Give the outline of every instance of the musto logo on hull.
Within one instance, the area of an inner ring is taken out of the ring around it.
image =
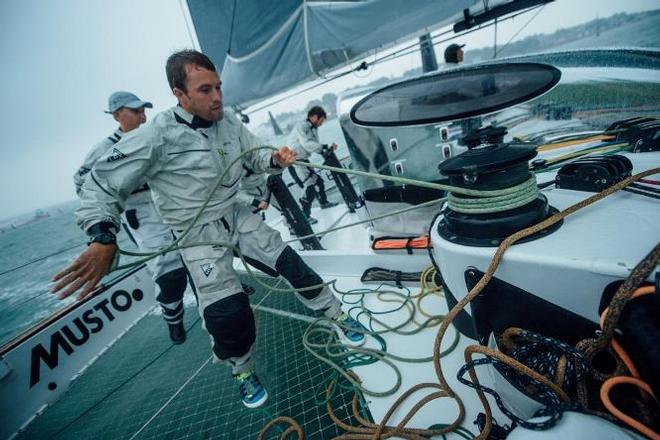
[[[43,361],[51,370],[58,366],[60,349],[68,355],[74,354],[75,347],[80,347],[88,341],[91,335],[102,331],[106,323],[116,320],[116,312],[120,313],[128,311],[135,301],[141,301],[144,296],[142,290],[136,289],[130,294],[124,290],[118,290],[112,293],[109,299],[105,298],[73,319],[73,329],[67,324],[57,331],[51,334],[49,350],[40,343],[32,348],[31,353],[30,388],[40,382],[40,369]]]

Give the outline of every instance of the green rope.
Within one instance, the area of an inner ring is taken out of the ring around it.
[[[210,202],[213,195],[234,165],[245,156],[264,149],[276,151],[275,147],[263,146],[245,150],[229,163],[217,180],[215,184],[193,218],[183,232],[168,246],[153,252],[131,252],[119,249],[120,254],[141,257],[145,257],[121,266],[115,265],[111,270],[121,270],[142,264],[162,254],[187,247],[207,245],[212,246],[226,246],[236,250],[246,269],[251,273],[238,249],[232,244],[221,242],[211,243],[207,242],[201,243],[189,243],[184,246],[180,244],[193,228]],[[489,198],[505,196],[518,192],[518,188],[508,188],[497,190],[485,191],[468,189],[454,186],[434,183],[347,169],[305,162],[295,161],[297,165],[323,169],[331,171],[370,177],[393,182],[449,191],[455,194],[462,194],[475,197]],[[378,217],[382,218],[394,215],[428,206],[441,200],[439,199]],[[370,221],[366,220],[361,222],[332,229],[318,234],[324,234]],[[295,239],[294,241],[311,237],[307,236]],[[294,291],[294,288],[281,291]],[[312,288],[321,287],[320,285]]]
[[[313,237],[321,237],[332,232],[368,223],[388,217],[397,215],[418,209],[430,206],[444,202],[447,198],[443,197],[438,199],[431,200],[414,206],[393,211],[389,213],[368,218],[368,219],[355,222],[345,225],[306,235],[307,236],[297,237],[284,242],[286,243],[291,243]]]
[[[360,310],[356,319],[364,315],[369,319],[368,329],[364,333],[380,343],[380,349],[360,347],[348,347],[340,342],[336,332],[331,326],[348,327],[324,317],[318,319],[308,327],[303,336],[303,345],[305,349],[318,359],[331,367],[337,374],[350,383],[356,392],[377,397],[383,397],[391,395],[397,392],[401,384],[401,372],[392,361],[397,361],[409,363],[421,363],[433,361],[433,356],[418,358],[405,357],[389,352],[382,334],[389,333],[394,333],[402,335],[413,335],[425,329],[439,324],[444,319],[443,315],[432,316],[412,330],[401,330],[406,326],[413,323],[416,312],[416,308],[413,302],[410,290],[404,287],[404,293],[394,290],[394,286],[383,284],[374,289],[355,289],[347,291],[342,291],[333,286],[342,296],[342,301],[353,306],[349,313],[356,308]],[[395,373],[396,383],[388,389],[381,391],[377,391],[365,388],[349,374],[348,370],[356,366],[367,365],[381,360]],[[369,309],[363,302],[368,295],[376,293],[379,300],[383,302],[383,295],[390,295],[394,298],[387,301],[398,303],[398,307],[380,312],[375,312]],[[401,310],[408,310],[408,315],[403,322],[395,326],[389,326],[374,316],[394,313]],[[455,331],[455,336],[449,347],[442,351],[439,356],[443,357],[453,351],[458,344],[460,335]],[[384,328],[378,331],[373,328],[373,322]],[[358,300],[350,300],[345,297],[358,296]]]
[[[510,210],[528,204],[537,198],[539,193],[536,180],[535,175],[530,173],[529,179],[520,184],[507,188],[506,193],[499,195],[486,198],[471,198],[461,197],[451,191],[448,198],[448,205],[451,210],[461,213],[479,214],[499,212]]]
[[[313,168],[318,168],[334,172],[357,175],[358,176],[374,178],[386,181],[402,184],[441,190],[469,196],[488,198],[508,194],[513,191],[509,188],[494,190],[478,190],[455,186],[405,178],[361,171],[352,169],[347,169],[312,163],[295,161],[294,164]]]

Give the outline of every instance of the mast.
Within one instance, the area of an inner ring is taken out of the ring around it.
[[[419,37],[420,51],[422,62],[422,68],[424,73],[434,71],[438,69],[437,61],[433,45],[430,34],[428,33]]]
[[[275,136],[276,135],[281,135],[284,133],[283,132],[279,126],[275,118],[269,110],[268,113],[270,120],[271,125],[274,131]]]

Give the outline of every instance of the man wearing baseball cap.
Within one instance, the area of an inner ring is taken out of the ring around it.
[[[112,114],[115,120],[119,123],[119,127],[114,133],[95,145],[87,155],[82,165],[74,175],[74,182],[77,194],[82,197],[82,187],[91,170],[99,160],[115,161],[126,157],[115,146],[125,134],[137,128],[146,122],[145,108],[153,108],[152,103],[140,100],[134,93],[119,91],[110,95],[105,113]],[[146,263],[159,290],[156,298],[161,307],[164,319],[168,326],[170,338],[175,345],[185,342],[186,335],[183,323],[183,298],[187,283],[187,276],[179,252],[175,251],[158,256]],[[134,243],[144,252],[154,251],[172,243],[172,233],[170,227],[165,224],[154,205],[149,187],[145,181],[125,199],[121,220],[124,228]]]
[[[450,44],[445,50],[444,54],[445,62],[448,64],[453,64],[457,65],[463,61],[464,54],[462,48],[466,45],[464,44],[460,45],[456,44]]]
[[[152,103],[140,100],[137,96],[129,92],[123,91],[119,91],[110,95],[108,102],[108,109],[104,113],[112,114],[115,119],[119,122],[121,130],[125,133],[134,129],[146,121],[145,112],[144,108],[153,108]]]

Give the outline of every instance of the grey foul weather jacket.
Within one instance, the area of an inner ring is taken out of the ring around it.
[[[226,112],[222,121],[210,123],[190,114],[180,107],[174,107],[159,114],[150,122],[124,135],[118,143],[96,162],[84,184],[81,199],[81,206],[76,213],[79,226],[84,230],[99,222],[111,222],[118,226],[122,201],[146,179],[151,191],[155,206],[165,222],[175,229],[183,229],[189,225],[205,201],[218,179],[231,163],[241,152],[264,145],[230,112]],[[196,224],[201,225],[217,219],[231,212],[243,173],[242,160],[233,165],[212,197]],[[283,170],[271,160],[272,149],[261,149],[243,156],[244,163],[258,173],[278,173]]]
[[[80,168],[76,172],[73,177],[76,192],[79,197],[80,195],[82,187],[89,173],[99,158],[109,151],[109,149],[121,139],[123,132],[118,128],[112,135],[104,139],[100,142],[93,146],[86,156]]]
[[[119,142],[125,133],[118,128],[114,133],[95,145],[89,152],[85,158],[83,163],[73,177],[75,187],[77,195],[81,197],[82,188],[85,181],[89,176],[89,173],[98,160],[107,153],[112,154],[116,154],[114,150],[114,145]],[[144,180],[139,187],[131,193],[130,202],[131,206],[135,206],[135,204],[147,203],[151,203],[151,196],[148,186]]]
[[[319,143],[318,130],[307,120],[306,120],[296,125],[293,131],[294,135],[294,139],[292,141],[292,149],[297,152],[297,160],[308,160],[312,153],[321,153],[322,149],[322,145]]]

